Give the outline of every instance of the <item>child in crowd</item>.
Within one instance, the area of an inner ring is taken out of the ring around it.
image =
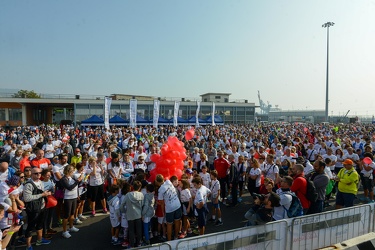
[[[111,243],[114,245],[121,245],[122,243],[120,239],[119,238],[119,234],[121,226],[120,200],[118,196],[119,191],[119,187],[115,184],[110,187],[110,195],[108,198],[108,203],[110,215],[110,219],[112,228],[111,229],[112,239]]]
[[[157,234],[159,235],[159,240],[161,241],[165,241],[167,240],[166,235],[166,221],[164,209],[163,204],[161,201],[157,200],[158,195],[158,191],[160,187],[164,180],[162,174],[161,176],[160,174],[156,176],[154,184],[155,186],[155,195],[157,202],[156,201],[155,215],[157,216],[158,224],[158,230]]]
[[[128,240],[128,222],[126,218],[126,206],[122,206],[120,207],[121,217],[121,227],[123,231],[123,238],[122,247],[128,247],[129,243]],[[121,190],[120,204],[123,204],[124,202],[125,195],[131,190],[131,186],[129,183],[125,182]]]
[[[181,234],[180,234],[178,238],[181,239],[185,238],[188,233],[191,233],[190,224],[188,218],[188,216],[192,208],[192,202],[190,190],[189,188],[190,186],[187,180],[182,179],[180,183],[181,192],[180,193],[180,200],[182,204],[183,214],[183,230]]]
[[[134,181],[133,186],[133,191],[126,194],[122,203],[121,202],[121,207],[126,206],[126,218],[128,222],[129,236],[129,243],[130,247],[140,247],[142,238],[142,210],[144,198],[144,195],[140,192],[142,184],[138,181]]]
[[[194,203],[196,207],[196,214],[198,218],[199,235],[203,235],[205,231],[206,222],[206,218],[208,213],[207,205],[206,204],[207,200],[207,196],[212,192],[209,189],[202,185],[202,181],[200,177],[195,177],[192,182],[197,191],[196,195],[194,199]]]
[[[145,242],[146,245],[150,245],[150,237],[149,233],[150,227],[150,222],[155,213],[154,206],[155,201],[154,194],[154,185],[150,184],[149,183],[146,187],[147,192],[144,196],[144,204],[142,210],[143,225]]]
[[[220,190],[220,183],[218,179],[217,180],[217,175],[218,175],[216,170],[212,170],[210,174],[211,182],[210,188],[211,192],[212,208],[212,218],[209,220],[215,222],[216,225],[214,226],[219,226],[223,225],[223,223],[221,217],[221,211],[219,202]],[[217,221],[215,221],[216,217],[217,214]]]
[[[203,185],[207,187],[208,189],[210,186],[210,181],[211,183],[210,175],[207,171],[207,166],[203,165],[205,166],[202,166],[202,172],[200,173],[199,174],[202,179],[203,183]]]

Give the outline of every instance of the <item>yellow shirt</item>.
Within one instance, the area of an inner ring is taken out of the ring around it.
[[[349,193],[354,194],[356,195],[358,190],[357,188],[358,180],[359,182],[359,177],[357,172],[354,167],[348,170],[344,167],[339,171],[339,172],[337,176],[339,177],[338,188],[339,191],[343,193]]]

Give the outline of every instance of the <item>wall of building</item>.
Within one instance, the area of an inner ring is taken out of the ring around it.
[[[3,126],[18,126],[22,125],[22,105],[18,103],[3,102],[5,103],[0,103],[0,125]]]

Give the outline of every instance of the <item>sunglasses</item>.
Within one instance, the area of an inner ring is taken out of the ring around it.
[[[20,178],[24,178],[26,176],[20,176]]]
[[[30,172],[31,170],[30,169],[26,169],[26,170],[23,171],[25,172]]]
[[[35,175],[41,175],[41,172],[36,172],[38,173],[32,173]]]

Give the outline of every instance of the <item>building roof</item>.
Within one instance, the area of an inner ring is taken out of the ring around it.
[[[231,95],[231,93],[208,93],[204,94],[200,95],[200,96],[213,95]]]

